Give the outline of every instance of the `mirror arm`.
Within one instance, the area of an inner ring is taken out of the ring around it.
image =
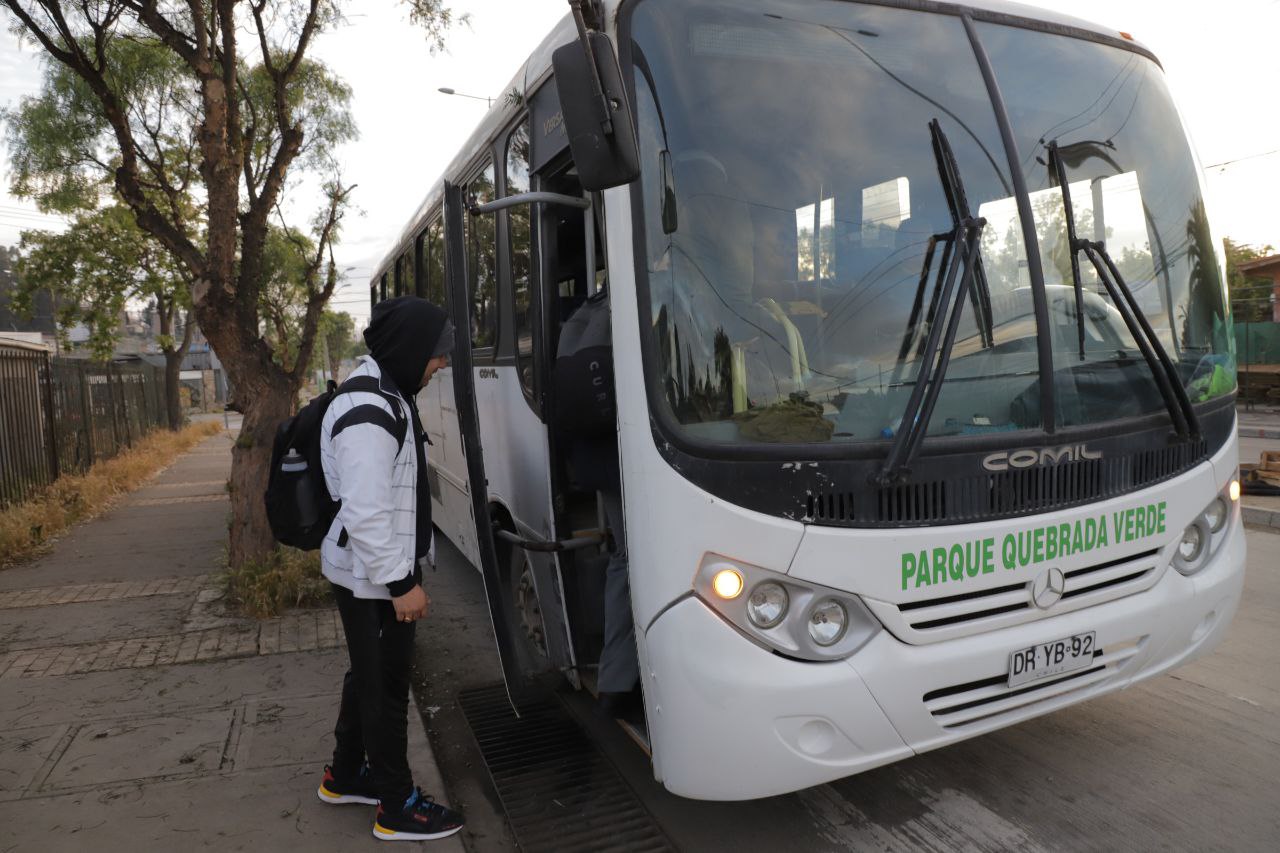
[[[603,85],[583,15],[583,0],[569,0],[580,41],[583,46],[591,78],[592,94],[597,106],[597,118],[605,135],[610,137],[613,133],[613,125],[610,108],[603,89]]]
[[[590,208],[591,202],[585,198],[549,192],[529,192],[504,197],[482,205],[475,205],[468,208],[471,215],[479,215],[528,204],[554,204],[586,210]]]

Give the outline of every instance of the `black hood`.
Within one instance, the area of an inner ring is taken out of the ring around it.
[[[418,391],[426,367],[449,320],[445,311],[422,298],[414,296],[400,296],[379,302],[373,309],[371,322],[364,332],[364,339],[384,375],[388,376],[405,396],[412,396]]]

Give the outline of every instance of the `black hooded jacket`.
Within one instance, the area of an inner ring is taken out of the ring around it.
[[[383,376],[391,382],[409,404],[418,462],[416,532],[415,557],[424,557],[429,551],[432,529],[431,507],[424,444],[426,438],[416,404],[416,398],[425,369],[448,322],[446,311],[424,299],[414,296],[400,296],[380,302],[374,307],[370,324],[364,332],[364,339]]]

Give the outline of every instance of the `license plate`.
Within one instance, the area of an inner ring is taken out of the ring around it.
[[[1044,678],[1069,672],[1089,666],[1093,662],[1095,650],[1095,632],[1088,632],[1024,648],[1011,653],[1008,672],[1008,687],[1014,687]]]

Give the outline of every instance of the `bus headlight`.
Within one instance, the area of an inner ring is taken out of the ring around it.
[[[1228,519],[1230,514],[1230,508],[1226,498],[1219,496],[1213,500],[1205,511],[1204,517],[1212,534],[1220,532]]]
[[[743,580],[741,574],[732,568],[722,568],[716,572],[713,578],[712,585],[716,594],[723,599],[734,599],[740,594],[743,588]]]
[[[1221,492],[1213,498],[1199,516],[1186,527],[1173,555],[1173,565],[1181,574],[1189,576],[1199,571],[1205,566],[1226,536],[1233,514],[1237,510],[1238,488],[1238,479],[1233,478]]]
[[[708,553],[704,556],[694,580],[693,590],[703,602],[752,641],[786,657],[807,661],[829,661],[848,657],[864,645],[882,626],[855,594],[820,586],[738,560]],[[723,587],[730,576],[747,594],[725,595]]]
[[[1178,546],[1178,556],[1184,564],[1193,565],[1197,563],[1202,555],[1205,545],[1205,539],[1204,532],[1200,524],[1194,522],[1185,529],[1181,540]]]
[[[784,586],[775,582],[767,581],[756,586],[752,591],[747,603],[747,614],[750,621],[758,628],[767,629],[776,626],[786,614],[789,603],[789,597]]]
[[[820,646],[830,646],[839,640],[843,635],[847,621],[847,613],[842,605],[837,601],[828,599],[819,603],[812,611],[808,621],[808,632],[812,639]]]

